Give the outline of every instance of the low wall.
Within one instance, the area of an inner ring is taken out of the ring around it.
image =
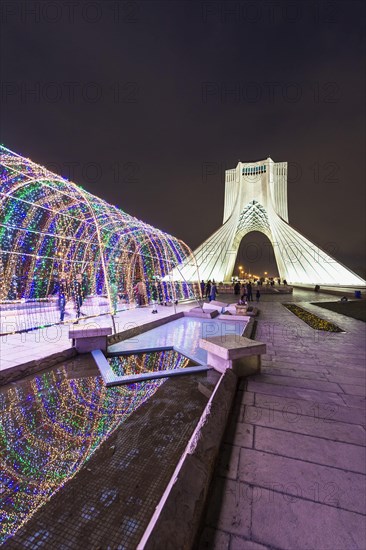
[[[175,320],[184,317],[184,312],[179,312],[162,318],[154,319],[154,320],[144,324],[135,326],[120,332],[112,335],[108,337],[108,345],[112,345],[127,339],[138,335]]]
[[[315,285],[292,285],[296,288],[304,290],[314,291],[314,299],[316,300],[317,295],[320,293],[331,294],[329,295],[340,296],[355,297],[355,291],[359,290],[364,299],[366,295],[366,287],[361,287],[363,286],[353,288],[341,287],[340,288],[328,286],[320,286],[319,291],[315,292]]]
[[[34,360],[8,368],[3,371],[0,371],[0,386],[22,379],[25,377],[36,373],[54,366],[64,360],[69,359],[77,355],[77,351],[73,348],[70,348],[56,353],[44,358]]]
[[[22,379],[27,376],[31,375],[54,366],[63,361],[71,358],[77,355],[76,349],[72,347],[70,341],[70,348],[55,353],[46,357],[34,360],[5,369],[2,372],[0,369],[0,387],[9,383]],[[130,338],[184,316],[184,312],[179,312],[163,318],[156,319],[142,325],[136,326],[108,337],[108,346],[126,339]],[[74,325],[70,325],[72,328]]]
[[[158,506],[137,548],[139,550],[160,550],[164,548],[178,548],[182,550],[190,550],[195,540],[200,524],[205,504],[223,436],[237,387],[238,377],[228,368],[222,375],[208,402],[197,427],[194,432]]]

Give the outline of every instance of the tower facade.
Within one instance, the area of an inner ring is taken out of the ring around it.
[[[216,232],[194,251],[196,264],[187,262],[175,274],[176,278],[180,275],[187,280],[197,279],[197,266],[201,280],[214,279],[218,282],[231,280],[240,243],[244,236],[253,231],[259,231],[266,235],[272,244],[280,276],[289,283],[358,286],[366,284],[364,280],[341,264],[302,235],[289,224],[287,194],[287,162],[275,163],[270,157],[262,161],[245,163],[239,162],[236,168],[227,170],[225,174],[225,195],[223,224]]]

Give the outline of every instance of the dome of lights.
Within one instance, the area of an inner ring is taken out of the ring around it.
[[[192,286],[182,281],[182,276],[173,280],[171,273],[180,263],[193,260],[191,250],[184,242],[139,220],[86,191],[80,186],[13,152],[4,147],[0,147],[0,164],[1,174],[0,197],[0,299],[2,303],[16,301],[36,301],[41,302],[54,293],[55,284],[62,279],[71,280],[78,274],[82,275],[86,296],[104,298],[104,310],[111,310],[113,287],[127,302],[133,302],[133,287],[139,279],[145,281],[149,299],[158,280],[163,287],[162,292],[172,300],[182,300],[190,295]],[[94,313],[100,312],[102,305],[98,304]]]

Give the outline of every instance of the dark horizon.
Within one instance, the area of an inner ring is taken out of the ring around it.
[[[71,10],[69,3],[47,2],[3,2],[1,8],[1,142],[8,148],[50,168],[125,211],[181,239],[194,249],[221,225],[224,199],[224,171],[242,162],[268,158],[289,163],[288,194],[290,224],[351,269],[364,276],[365,209],[364,130],[364,6],[362,2],[280,2],[274,6],[267,2],[98,2],[79,4]],[[245,242],[263,248],[257,235],[247,236]]]

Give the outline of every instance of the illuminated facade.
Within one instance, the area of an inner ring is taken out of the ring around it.
[[[36,320],[25,319],[25,327],[58,321],[51,312],[51,304],[57,312],[56,294],[59,282],[64,279],[71,288],[79,276],[83,287],[84,301],[83,307],[87,309],[87,315],[113,311],[117,297],[125,303],[135,303],[134,286],[139,279],[145,280],[147,300],[179,300],[190,297],[192,293],[192,285],[174,281],[169,275],[175,267],[190,257],[191,251],[183,242],[127,214],[118,208],[87,192],[76,184],[50,172],[45,168],[1,146],[0,153],[1,184],[0,189],[0,303],[5,304],[19,302],[29,304],[37,302]],[[39,316],[40,306],[43,302],[43,313]]]
[[[307,284],[360,286],[366,284],[363,279],[342,265],[302,235],[289,224],[288,217],[287,188],[287,162],[275,163],[270,157],[265,160],[252,163],[239,162],[236,168],[226,171],[223,225],[199,247],[194,252],[201,279],[214,279],[218,282],[231,280],[240,243],[244,236],[253,231],[259,231],[266,235],[272,244],[280,276],[289,283]],[[195,266],[186,264],[181,271],[185,279],[189,280],[195,278]]]

